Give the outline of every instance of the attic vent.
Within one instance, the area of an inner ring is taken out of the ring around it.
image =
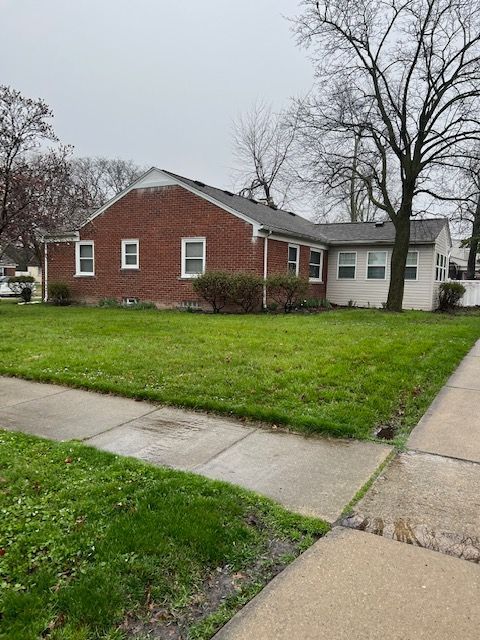
[[[234,196],[235,195],[231,192],[227,190],[224,190],[224,193],[230,196]]]
[[[194,180],[194,183],[201,187],[205,187],[206,186],[205,183],[202,182],[197,180]]]
[[[380,228],[378,227],[383,227],[384,225],[384,221],[379,221],[375,222],[375,227]]]

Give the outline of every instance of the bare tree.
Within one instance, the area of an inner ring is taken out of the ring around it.
[[[434,188],[433,177],[436,172],[456,166],[467,145],[480,139],[479,103],[480,91],[480,3],[465,0],[303,0],[303,13],[294,21],[299,42],[311,48],[320,90],[312,107],[316,110],[331,164],[339,173],[353,168],[351,142],[355,134],[363,137],[354,172],[364,185],[373,204],[391,218],[396,234],[391,263],[391,276],[387,304],[389,310],[401,311],[404,288],[404,274],[410,238],[410,219],[419,212],[423,197],[441,198],[443,194]]]
[[[294,142],[296,130],[295,124],[286,113],[274,113],[271,107],[263,103],[256,103],[248,113],[238,119],[234,124],[234,151],[238,166],[237,172],[237,182],[241,184],[238,194],[259,199],[274,208],[282,208],[294,199],[296,177],[291,165],[294,152]]]
[[[39,197],[39,190],[32,187],[35,183],[35,171],[30,162],[33,153],[38,150],[41,144],[48,141],[58,142],[50,122],[53,116],[52,112],[45,102],[24,97],[21,93],[7,86],[0,86],[0,236],[23,215],[25,210],[32,206],[34,200]]]

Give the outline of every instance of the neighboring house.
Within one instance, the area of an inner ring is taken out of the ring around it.
[[[206,270],[246,271],[265,277],[287,271],[309,279],[308,297],[327,298],[336,304],[380,307],[387,299],[390,262],[394,231],[392,223],[316,224],[291,212],[274,209],[264,204],[153,167],[126,189],[94,213],[78,230],[45,237],[44,275],[45,299],[48,299],[48,283],[61,281],[69,284],[75,299],[91,303],[107,297],[128,302],[136,300],[153,301],[160,307],[204,305],[192,289],[192,280]],[[447,277],[448,254],[451,246],[448,222],[442,219],[411,221],[412,244],[406,272],[405,307],[429,310],[435,307],[438,284]]]
[[[16,270],[16,265],[8,256],[0,257],[0,277],[7,276],[15,276]]]
[[[450,275],[452,279],[465,280],[467,275],[468,261],[469,252],[470,250],[468,246],[466,247],[462,246],[462,240],[455,239],[453,241],[453,245],[450,257]],[[476,260],[476,278],[480,278],[480,255],[477,255]]]

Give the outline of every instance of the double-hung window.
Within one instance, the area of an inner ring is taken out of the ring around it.
[[[206,238],[182,238],[181,275],[184,278],[192,278],[197,277],[205,272],[206,256]]]
[[[322,251],[313,249],[310,249],[309,272],[309,279],[312,281],[321,281],[322,277]]]
[[[287,265],[289,274],[298,275],[299,269],[299,249],[298,245],[288,244],[288,263]]]
[[[135,239],[136,240],[121,240],[121,269],[139,269],[139,241]]]
[[[76,243],[76,275],[89,276],[94,276],[94,245],[93,241],[80,241]]]
[[[404,279],[407,280],[417,280],[418,274],[418,255],[419,255],[417,251],[411,251],[413,252],[408,252],[405,270],[405,274]]]
[[[387,251],[369,251],[367,257],[367,279],[382,280],[386,279]]]
[[[436,253],[436,263],[435,280],[438,282],[442,282],[446,280],[447,274],[447,258],[445,254]]]
[[[357,256],[356,252],[339,252],[338,257],[338,270],[337,275],[338,279],[356,279],[356,264]]]

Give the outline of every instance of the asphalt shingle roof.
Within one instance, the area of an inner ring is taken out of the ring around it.
[[[244,215],[272,231],[329,244],[381,243],[385,244],[394,243],[395,229],[393,223],[389,221],[379,226],[375,223],[337,223],[317,224],[297,214],[280,209],[274,209],[267,205],[206,184],[200,181],[190,179],[168,171],[162,170],[167,174],[190,187],[210,197]],[[447,223],[446,219],[440,218],[411,220],[411,244],[433,243]]]
[[[317,225],[303,217],[288,211],[273,208],[264,204],[232,193],[232,192],[207,185],[202,182],[193,180],[168,171],[162,170],[178,180],[246,216],[270,230],[280,233],[284,233],[307,238],[314,240],[326,242],[326,238],[322,234]]]
[[[322,224],[316,225],[327,241],[334,244],[367,243],[393,243],[395,236],[395,227],[391,221],[387,221],[380,226],[373,222],[363,223],[340,223]],[[413,219],[411,222],[411,244],[431,243],[435,241],[441,231],[448,223],[446,219],[442,218],[433,218],[429,219]]]

